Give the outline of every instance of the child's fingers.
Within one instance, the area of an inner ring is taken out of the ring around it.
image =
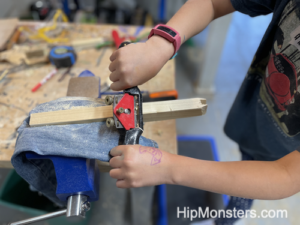
[[[111,177],[115,179],[120,180],[124,178],[124,176],[121,170],[122,169],[111,169],[109,173]]]
[[[117,58],[117,51],[119,50],[115,50],[110,57],[110,61],[112,62],[113,61]]]
[[[109,77],[112,82],[114,82],[118,81],[120,76],[118,70],[117,72],[116,70],[112,72]]]
[[[111,148],[110,155],[114,157],[115,156],[121,156],[123,154],[119,147],[120,146],[114,147],[112,150]]]
[[[114,168],[120,168],[122,165],[122,158],[124,157],[120,156],[116,156],[112,158],[111,158],[109,162],[110,166]]]
[[[129,188],[129,187],[128,183],[124,180],[120,180],[122,179],[118,180],[117,179],[116,186],[119,188]]]
[[[117,81],[113,83],[112,83],[110,87],[112,90],[119,91],[126,89],[126,88],[122,82],[121,81]]]
[[[116,61],[112,61],[114,62],[111,62],[109,66],[109,70],[112,72],[115,71],[118,65],[118,62]]]

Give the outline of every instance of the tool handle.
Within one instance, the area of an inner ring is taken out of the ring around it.
[[[131,95],[136,96],[136,98],[138,105],[138,127],[132,129],[125,132],[124,146],[125,145],[134,145],[139,144],[139,140],[143,132],[143,117],[142,106],[143,100],[142,95],[138,87],[137,86],[124,90],[124,93],[127,93]],[[130,44],[130,42],[122,42],[119,47],[120,48]]]
[[[126,41],[122,42],[119,46],[119,49],[127,45],[131,44],[131,42]]]
[[[67,210],[65,209],[63,210],[39,216],[24,220],[16,222],[14,222],[7,225],[22,225],[29,224],[41,221],[52,218],[58,217],[66,214]]]
[[[133,129],[126,131],[125,135],[124,144],[125,145],[135,145],[139,144],[139,140],[143,132],[144,131],[140,128],[133,128]]]

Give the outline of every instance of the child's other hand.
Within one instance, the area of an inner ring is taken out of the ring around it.
[[[109,66],[110,72],[111,70],[110,79],[113,83],[111,85],[111,89],[117,91],[123,90],[134,86],[141,85],[155,76],[174,53],[174,49],[173,44],[161,37],[157,36],[152,36],[147,42],[141,43],[131,44],[117,50],[112,54],[110,58],[111,62]]]
[[[150,147],[146,147],[139,145],[121,145],[114,148],[110,151],[111,156],[113,156],[109,162],[111,167],[114,167],[110,172],[110,177],[117,179],[116,186],[119,188],[132,188],[147,186],[157,185],[165,183],[172,183],[170,164],[170,158],[172,154],[162,151],[156,148]]]

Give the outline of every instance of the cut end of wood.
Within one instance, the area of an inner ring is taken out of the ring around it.
[[[207,104],[206,99],[202,98],[200,98],[200,102],[203,104]]]
[[[204,105],[202,108],[202,115],[206,114],[207,110],[207,105]]]

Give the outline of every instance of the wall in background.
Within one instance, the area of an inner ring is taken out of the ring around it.
[[[28,11],[28,10],[30,3],[34,2],[36,0],[1,0],[0,11],[0,18],[6,18],[19,17]]]

